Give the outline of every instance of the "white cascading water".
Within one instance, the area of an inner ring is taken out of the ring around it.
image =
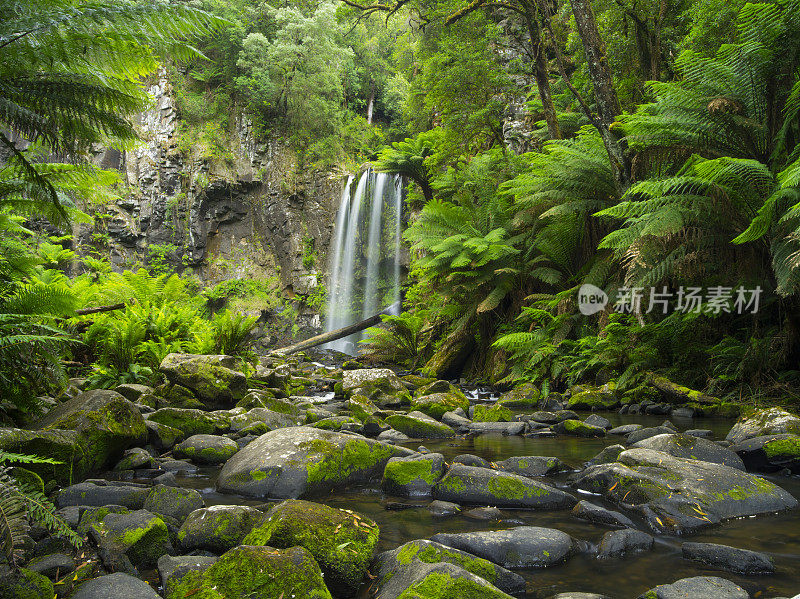
[[[353,193],[352,188],[353,177],[349,178],[342,193],[330,259],[330,277],[325,329],[329,332],[347,326],[373,315],[400,300],[400,260],[402,221],[402,181],[400,177],[377,173],[369,169],[362,174]],[[328,343],[326,347],[352,354],[356,353],[361,334],[356,334]]]

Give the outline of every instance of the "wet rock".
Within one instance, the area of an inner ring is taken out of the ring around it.
[[[165,554],[172,554],[174,550],[170,541],[167,527],[163,520],[156,515],[145,510],[139,510],[125,514],[108,513],[102,520],[91,525],[88,530],[99,546],[111,552],[124,554],[136,567],[147,567],[155,565],[159,557]]]
[[[132,470],[151,467],[154,463],[154,458],[145,450],[141,448],[134,448],[128,450],[124,453],[122,458],[113,468],[115,471]]]
[[[202,571],[190,571],[181,576],[173,575],[168,581],[165,591],[165,599],[183,599],[196,594],[203,598],[273,597],[278,598],[282,594],[287,598],[296,597],[306,599],[331,599],[330,593],[325,585],[319,565],[308,551],[301,547],[295,547],[285,550],[277,550],[271,547],[251,546],[239,546],[223,554],[214,564]]]
[[[410,440],[408,436],[401,432],[390,428],[382,432],[377,436],[377,440],[382,442],[389,443],[399,443]]]
[[[650,449],[667,453],[672,456],[699,460],[720,464],[741,470],[745,470],[744,464],[740,457],[731,450],[721,447],[712,441],[684,434],[677,433],[657,435],[635,443],[632,447]]]
[[[516,456],[495,463],[496,468],[502,471],[529,477],[535,477],[548,475],[570,469],[562,461],[555,457],[539,456]]]
[[[689,407],[680,407],[672,410],[670,415],[675,418],[693,418],[696,414],[696,409]]]
[[[639,596],[640,599],[748,599],[749,595],[745,590],[730,581],[716,577],[701,576],[681,579],[671,584],[660,585]]]
[[[107,599],[111,598],[126,599],[160,599],[155,590],[142,580],[124,573],[116,573],[92,579],[80,585],[70,599]]]
[[[800,435],[800,417],[778,407],[758,411],[750,416],[740,418],[732,428],[725,439],[736,445],[748,439],[769,435],[782,434],[791,434]]]
[[[236,505],[216,505],[206,508],[198,509],[190,513],[181,526],[177,536],[179,545],[183,551],[205,550],[220,554],[239,545],[256,524],[262,521],[264,517],[264,513],[252,507]]]
[[[381,408],[397,407],[410,404],[411,397],[405,384],[389,369],[353,369],[355,370],[344,370],[341,386],[342,391],[346,396],[361,395],[368,397],[375,405]]]
[[[110,467],[120,459],[124,451],[131,447],[145,444],[147,437],[147,431],[143,417],[133,404],[118,393],[108,390],[94,390],[84,392],[74,398],[52,409],[38,424],[39,428],[47,430],[67,430],[76,432],[76,454],[66,459],[67,464],[72,463],[72,475],[78,479],[90,472]],[[47,454],[59,460],[63,456]]]
[[[471,466],[485,468],[492,468],[492,464],[487,460],[481,457],[471,454],[461,454],[452,459],[452,464],[462,464],[467,466]]]
[[[161,363],[159,369],[166,377],[170,383],[183,386],[189,389],[207,406],[229,406],[234,404],[244,396],[247,391],[247,381],[245,375],[230,368],[235,364],[235,360],[228,356],[180,354],[174,353],[167,355]]]
[[[294,426],[300,423],[300,417],[275,411],[270,409],[261,407],[251,409],[245,413],[231,417],[230,422],[230,428],[234,431],[246,431],[257,425],[261,427],[261,433],[288,427]]]
[[[148,443],[157,449],[163,451],[171,449],[175,444],[184,438],[183,432],[175,428],[149,420],[145,420],[148,438]]]
[[[487,581],[454,564],[446,563],[429,564],[421,562],[414,562],[403,568],[394,576],[388,577],[386,584],[379,587],[375,599],[397,599],[409,597],[431,599],[447,599],[455,597],[479,597],[483,599],[511,599],[511,596],[503,592]]]
[[[195,473],[199,468],[195,465],[183,460],[166,460],[159,463],[160,468],[169,473]]]
[[[345,407],[350,410],[353,416],[362,422],[369,417],[374,415],[380,411],[378,407],[364,395],[355,394],[345,401]],[[322,418],[316,418],[316,420],[320,420]],[[332,412],[329,416],[333,416]]]
[[[420,412],[413,411],[407,414],[397,414],[389,416],[385,420],[392,428],[401,432],[411,438],[423,439],[434,438],[450,438],[455,436],[455,431],[450,427]]]
[[[212,556],[176,556],[164,555],[158,559],[157,566],[161,580],[162,586],[166,587],[170,578],[174,576],[179,578],[190,572],[202,572],[215,563],[219,558]]]
[[[611,422],[607,419],[597,414],[592,414],[584,419],[584,423],[588,425],[595,426],[608,430],[612,428]]]
[[[461,513],[463,516],[472,520],[483,521],[500,521],[503,517],[502,511],[495,507],[479,507],[467,510]]]
[[[573,482],[578,489],[602,494],[609,500],[633,509],[646,518],[655,529],[675,533],[684,533],[710,526],[726,519],[772,512],[795,507],[797,502],[788,492],[762,478],[726,466],[697,460],[674,457],[662,452],[641,448],[622,451],[616,463],[590,466],[577,476]]]
[[[410,451],[360,436],[327,431],[306,427],[294,427],[265,433],[242,449],[227,462],[221,471],[217,483],[217,489],[223,492],[235,493],[253,497],[272,498],[298,498],[306,494],[326,492],[345,485],[367,481],[381,475],[386,464],[391,457],[409,455]]]
[[[626,440],[629,445],[634,445],[634,444],[654,436],[665,434],[674,434],[675,432],[672,428],[661,426],[653,427],[641,428],[632,432],[628,435]]]
[[[49,554],[35,558],[27,564],[27,569],[43,575],[53,580],[60,578],[73,571],[76,567],[75,560],[69,555],[60,552]]]
[[[491,505],[499,507],[519,507],[545,509],[561,509],[573,506],[577,502],[574,497],[560,490],[530,478],[489,469],[453,464],[446,474],[433,488],[433,498],[460,503]]]
[[[61,490],[56,497],[56,506],[60,508],[79,505],[86,506],[96,506],[117,505],[132,509],[141,509],[151,489],[147,486],[128,483],[107,483],[103,481],[93,482],[85,481]]]
[[[661,416],[670,414],[672,407],[670,404],[666,403],[649,404],[643,409],[644,414],[651,415]]]
[[[188,459],[196,463],[215,465],[224,463],[240,450],[236,442],[224,436],[203,434],[192,436],[175,446],[172,454],[179,459]]]
[[[568,419],[553,425],[551,428],[555,433],[574,436],[585,437],[600,437],[605,436],[606,432],[603,428],[587,424],[582,421],[575,419]]]
[[[460,506],[456,503],[439,500],[435,500],[428,504],[427,508],[434,517],[443,517],[455,515],[461,511]]]
[[[588,466],[616,462],[620,453],[625,450],[624,446],[617,444],[606,447],[587,462]]]
[[[608,432],[608,434],[615,435],[627,435],[633,432],[645,428],[640,424],[627,424],[612,428]]]
[[[657,376],[652,379],[651,384],[659,393],[663,401],[675,405],[691,403],[708,404],[714,404],[719,403],[719,399],[715,397],[707,395],[703,393],[677,384],[664,377]]]
[[[599,543],[597,557],[600,559],[619,558],[629,554],[651,550],[654,544],[654,540],[653,536],[641,531],[628,528],[624,529],[606,532]]]
[[[442,415],[441,421],[445,424],[457,430],[461,428],[468,427],[472,422],[470,419],[460,415],[456,412],[452,411],[453,412],[447,412]]]
[[[684,558],[700,562],[714,568],[744,575],[761,575],[774,573],[775,567],[770,557],[762,553],[718,544],[686,542],[681,546],[682,552]]]
[[[537,406],[541,399],[541,393],[539,389],[531,383],[524,383],[517,386],[512,390],[502,394],[498,399],[498,404],[510,408],[533,408]]]
[[[344,430],[354,432],[360,430],[363,426],[360,421],[350,416],[334,416],[334,417],[323,419],[311,425],[312,427],[325,430],[340,431]]]
[[[144,509],[160,515],[175,519],[179,525],[190,513],[204,506],[204,501],[197,490],[163,485],[155,485],[148,495],[144,503]]]
[[[287,500],[270,509],[263,521],[250,532],[243,541],[244,545],[268,546],[282,549],[299,546],[305,548],[317,561],[331,590],[336,594],[350,595],[355,592],[363,579],[372,560],[379,535],[379,528],[375,522],[352,511],[333,508],[325,505],[301,500]]]
[[[707,429],[691,429],[684,431],[684,434],[707,439],[712,439],[714,435],[712,430]]]
[[[395,598],[408,586],[409,570],[413,571],[427,564],[453,564],[487,581],[506,593],[517,594],[525,591],[525,580],[520,576],[492,562],[462,551],[428,540],[415,540],[407,543],[394,550],[385,552],[377,556],[374,570],[377,576],[379,588],[378,597],[389,599]],[[397,582],[392,583],[391,579],[400,576]]]
[[[578,550],[577,542],[566,533],[555,529],[527,526],[522,526],[504,530],[463,533],[439,533],[432,536],[430,540],[464,551],[493,562],[506,568],[523,568],[552,566],[567,560]]]
[[[731,446],[730,450],[736,453],[742,460],[748,470],[766,472],[776,472],[786,468],[795,473],[800,472],[800,436],[792,434],[776,434],[750,438]]]
[[[469,402],[465,396],[459,392],[447,392],[443,393],[434,393],[415,398],[411,403],[411,409],[420,412],[437,419],[441,419],[446,412],[450,412],[459,408],[466,410],[469,408]]]
[[[635,524],[628,517],[621,513],[616,511],[612,511],[584,500],[582,500],[572,509],[572,516],[592,523],[610,526],[617,526],[625,528],[635,528]]]
[[[433,485],[441,479],[445,470],[445,463],[444,456],[439,453],[429,453],[429,454],[404,457],[394,457],[389,460],[384,470],[381,486],[384,493],[405,497],[425,497],[430,496]]]
[[[473,422],[468,427],[470,432],[477,434],[495,433],[509,436],[520,435],[526,431],[526,422]]]
[[[142,395],[150,394],[153,393],[153,388],[145,385],[126,383],[117,386],[114,390],[130,401],[136,403]]]
[[[602,388],[601,389],[587,390],[572,394],[567,403],[567,408],[571,410],[611,410],[617,408],[620,404],[619,400],[614,393],[606,389]]]
[[[492,405],[487,405],[479,404],[472,407],[471,412],[474,423],[487,423],[510,422],[514,421],[514,413],[509,409],[496,403]]]
[[[559,593],[549,598],[550,599],[610,599],[608,596],[594,593],[580,592],[567,592],[563,593]]]
[[[179,430],[185,438],[197,434],[215,434],[225,432],[230,428],[230,416],[224,416],[218,412],[206,412],[202,410],[194,409],[172,408],[168,407],[159,409],[152,413],[147,415],[147,420]]]

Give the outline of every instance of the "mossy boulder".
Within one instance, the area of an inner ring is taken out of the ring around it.
[[[85,481],[60,490],[55,497],[55,504],[59,508],[78,505],[91,506],[117,505],[133,509],[141,509],[151,489],[149,486],[123,482],[115,483],[103,481]]]
[[[126,449],[146,443],[147,433],[144,419],[134,404],[116,392],[108,390],[91,390],[83,393],[50,411],[38,425],[45,430],[74,430],[77,434],[76,444],[83,449],[83,456],[73,463],[73,475],[77,478],[87,473],[110,467],[118,461]],[[48,456],[57,459],[62,459],[56,456]]]
[[[379,412],[379,408],[366,396],[359,394],[353,394],[345,401],[345,407],[349,409],[352,415],[361,422],[374,415]]]
[[[216,505],[205,508],[197,509],[189,514],[178,531],[177,538],[180,548],[184,551],[205,550],[220,554],[241,544],[243,539],[251,531],[254,526],[263,520],[264,513],[252,507],[240,505]]]
[[[53,599],[55,596],[53,584],[49,579],[41,574],[25,568],[20,568],[9,575],[3,576],[0,580],[0,597],[11,599]]]
[[[304,426],[271,431],[262,435],[242,449],[225,464],[217,480],[217,488],[221,491],[254,497],[286,499],[327,492],[350,484],[361,483],[380,476],[386,464],[391,457],[410,454],[408,450],[356,435],[326,431]]]
[[[671,533],[686,533],[712,526],[728,519],[768,513],[795,507],[798,502],[788,492],[763,478],[726,466],[709,462],[672,456],[663,452],[642,448],[635,448],[621,452],[617,462],[590,466],[578,475],[572,483],[579,490],[602,494],[606,499],[646,519],[654,529]]]
[[[218,412],[208,412],[196,409],[168,408],[163,408],[147,415],[147,420],[168,426],[178,430],[186,437],[198,434],[213,434],[225,432],[229,429],[231,420],[229,415],[225,415]]]
[[[112,552],[125,554],[136,567],[151,567],[156,565],[158,559],[161,555],[175,553],[170,540],[167,526],[164,521],[157,515],[145,510],[139,510],[124,514],[109,513],[100,521],[93,524],[89,530],[90,534],[95,540],[99,546]]]
[[[148,443],[157,449],[163,451],[171,449],[175,444],[183,439],[185,435],[181,430],[150,420],[145,421],[148,434]]]
[[[304,418],[297,416],[276,412],[267,408],[253,408],[248,411],[231,417],[230,422],[231,431],[240,431],[250,427],[255,424],[263,424],[266,430],[274,430],[294,426],[300,423]]]
[[[57,464],[26,464],[25,468],[34,472],[46,480],[55,480],[61,484],[70,484],[73,475],[80,476],[86,473],[84,457],[85,448],[79,442],[80,438],[76,431],[53,430],[32,431],[14,428],[0,428],[0,450],[11,453],[37,455],[51,458],[62,463]],[[13,461],[7,462],[13,465]]]
[[[330,589],[336,595],[351,595],[358,589],[372,560],[379,535],[379,528],[375,522],[352,511],[333,508],[325,505],[301,500],[287,500],[272,508],[261,523],[248,534],[242,542],[246,545],[262,545],[280,548],[300,546],[308,550],[320,566]]]
[[[791,434],[800,435],[800,417],[781,408],[776,407],[757,411],[751,415],[740,418],[732,428],[726,437],[727,440],[734,444],[740,443],[747,439],[769,435],[782,434]]]
[[[427,573],[426,564],[452,564],[469,572],[492,584],[505,593],[519,594],[525,591],[525,581],[523,577],[489,561],[459,550],[428,540],[415,540],[407,543],[391,551],[384,552],[377,556],[374,567],[377,577],[378,591],[376,596],[387,599],[392,599],[399,596],[409,587],[408,576],[419,577],[412,572],[422,569]]]
[[[736,453],[709,440],[682,433],[662,434],[647,438],[634,444],[633,447],[641,447],[665,452],[672,456],[700,460],[724,465],[741,470],[745,470],[745,466],[742,460]]]
[[[735,452],[742,460],[748,471],[773,472],[788,468],[794,473],[800,472],[800,436],[791,434],[777,434],[775,435],[768,435],[747,439],[730,447],[731,451]]]
[[[469,408],[469,401],[462,393],[455,393],[447,392],[443,393],[434,393],[418,397],[412,400],[410,409],[421,412],[436,419],[441,419],[446,412],[454,411],[460,408],[466,412]]]
[[[180,524],[192,512],[203,507],[204,502],[199,492],[193,489],[156,484],[150,491],[144,503],[144,509],[154,513],[174,519]]]
[[[155,462],[154,458],[144,449],[140,448],[133,448],[128,450],[124,453],[122,459],[112,468],[116,471],[131,470],[146,468],[151,468]]]
[[[70,599],[160,599],[158,593],[143,580],[125,573],[118,572],[110,575],[99,576],[84,582],[78,587],[74,594],[69,595]]]
[[[677,384],[662,376],[654,376],[651,382],[652,386],[659,392],[662,401],[675,405],[683,405],[691,402],[708,405],[720,403],[719,399],[696,390]]]
[[[444,456],[439,453],[431,453],[427,454],[419,454],[407,457],[399,457],[391,458],[385,467],[381,484],[382,489],[386,494],[408,497],[425,497],[430,496],[432,487],[443,476],[445,469],[445,463]]]
[[[539,403],[541,399],[541,392],[536,386],[531,383],[524,383],[517,386],[513,389],[501,395],[497,403],[508,408],[535,408]]]
[[[567,470],[570,468],[557,457],[537,456],[515,456],[504,460],[500,461],[495,464],[498,469],[503,471],[528,477],[535,477],[547,475]]]
[[[510,422],[514,420],[514,414],[509,408],[499,404],[487,405],[479,404],[474,406],[473,419],[474,422]]]
[[[362,422],[350,416],[334,416],[317,421],[312,424],[312,427],[321,429],[334,431],[349,430],[358,430],[362,427]]]
[[[615,393],[602,389],[595,389],[582,391],[572,394],[567,403],[567,408],[571,410],[590,410],[594,411],[605,410],[611,410],[619,407],[620,402]]]
[[[411,398],[408,388],[390,369],[365,369],[344,370],[341,386],[341,392],[347,397],[358,394],[366,396],[379,407],[383,408],[409,405]]]
[[[636,599],[682,599],[686,598],[697,599],[748,599],[751,594],[731,581],[722,578],[709,576],[699,576],[681,579],[671,584],[659,585],[641,595]]]
[[[457,395],[467,399],[463,392],[459,388],[448,381],[444,380],[435,380],[419,387],[414,392],[414,398],[422,397],[427,395],[443,393]]]
[[[257,408],[265,408],[273,412],[297,418],[301,414],[302,410],[290,401],[283,399],[274,397],[270,392],[260,391],[250,391],[237,405],[237,407],[244,407],[248,409]]]
[[[189,389],[205,404],[209,406],[231,406],[243,397],[247,391],[247,381],[245,375],[232,369],[235,360],[228,356],[180,354],[173,353],[166,355],[159,368],[170,383],[180,385]]]
[[[512,599],[510,596],[482,578],[456,565],[449,563],[437,563],[433,564],[417,563],[414,567],[404,568],[398,575],[391,577],[387,584],[379,589],[376,599]]]
[[[406,435],[410,438],[426,439],[441,438],[451,438],[456,436],[455,431],[450,427],[418,411],[413,411],[407,414],[395,414],[388,416],[385,420],[392,428]]]
[[[434,486],[432,495],[436,499],[453,502],[516,508],[559,509],[571,508],[577,501],[572,495],[536,480],[514,474],[486,468],[469,466],[461,464],[453,464],[442,479]]]
[[[181,385],[168,383],[154,388],[153,394],[156,399],[156,408],[171,407],[191,409],[206,409],[206,404],[196,397],[194,393],[189,389]]]
[[[606,435],[605,429],[601,427],[592,425],[576,419],[567,419],[553,425],[551,429],[558,434],[562,434],[581,437],[602,437]]]
[[[117,385],[114,390],[122,395],[131,402],[137,403],[142,396],[153,393],[153,388],[149,386],[139,384],[127,383]]]
[[[202,571],[190,571],[181,577],[173,576],[168,580],[165,590],[165,599],[249,599],[255,597],[273,598],[332,599],[326,586],[319,566],[310,553],[302,547],[294,547],[284,550],[278,550],[272,547],[242,545],[234,548],[222,555],[213,565]]]
[[[236,442],[226,437],[218,435],[198,434],[192,436],[175,446],[173,450],[173,456],[178,459],[188,459],[197,464],[217,465],[224,463],[240,450]]]

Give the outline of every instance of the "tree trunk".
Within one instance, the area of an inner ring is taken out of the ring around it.
[[[599,121],[597,128],[603,139],[620,192],[625,192],[630,185],[630,165],[625,155],[625,146],[609,129],[621,111],[619,100],[614,88],[603,42],[600,36],[590,0],[570,0],[579,34],[585,51],[589,73],[593,86]]]
[[[271,351],[270,354],[275,355],[288,355],[345,337],[381,323],[381,316],[387,314],[392,314],[400,306],[396,303],[385,309],[381,312],[366,319],[349,326],[315,336],[308,339],[289,346]]]
[[[560,127],[557,118],[557,113],[553,102],[546,59],[539,25],[535,20],[535,15],[530,14],[526,7],[525,17],[529,33],[534,56],[534,74],[543,108],[545,119],[551,139],[561,139]]]

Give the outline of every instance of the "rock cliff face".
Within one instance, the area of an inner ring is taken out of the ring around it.
[[[117,204],[99,209],[104,214],[79,233],[82,246],[106,244],[113,266],[124,269],[138,262],[151,263],[156,259],[180,271],[192,272],[209,282],[235,278],[278,278],[286,295],[307,294],[321,283],[342,185],[342,177],[331,173],[299,171],[296,154],[278,139],[255,140],[252,124],[242,115],[234,115],[234,132],[217,141],[221,156],[198,155],[182,130],[172,90],[166,73],[148,88],[155,99],[153,108],[140,116],[140,132],[143,142],[134,150],[99,149],[94,157],[96,165],[120,170],[129,190]]]

